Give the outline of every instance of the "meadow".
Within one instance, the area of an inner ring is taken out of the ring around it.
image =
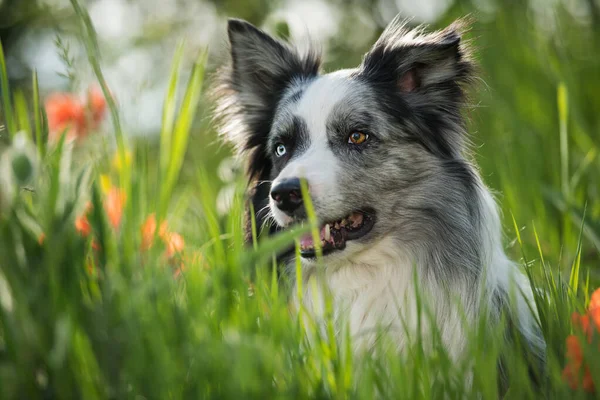
[[[10,80],[10,65],[0,45],[0,348],[0,399],[73,398],[174,398],[262,399],[271,398],[433,399],[442,398],[595,398],[600,379],[600,349],[596,326],[600,327],[600,278],[600,6],[592,1],[547,3],[533,12],[534,2],[495,2],[493,13],[477,13],[471,1],[456,1],[433,26],[444,26],[456,17],[474,12],[475,22],[468,36],[477,50],[481,80],[466,111],[475,159],[487,184],[494,190],[502,209],[507,253],[520,263],[534,286],[540,325],[547,343],[547,368],[536,381],[530,378],[521,342],[503,340],[505,325],[490,332],[485,319],[468,329],[469,345],[464,363],[454,364],[437,337],[419,339],[401,355],[381,350],[359,356],[352,353],[348,335],[334,336],[332,327],[324,334],[289,308],[290,282],[280,275],[273,256],[311,228],[299,228],[277,236],[245,243],[242,226],[246,181],[227,144],[221,143],[209,118],[211,103],[206,94],[217,62],[206,50],[198,51],[191,69],[181,60],[190,53],[184,42],[171,52],[172,65],[163,101],[160,134],[153,138],[130,136],[122,122],[121,103],[105,77],[97,35],[83,2],[71,0],[72,23],[82,44],[95,82],[80,95],[72,93],[42,93],[35,70],[27,79]],[[354,48],[333,39],[325,66],[328,70],[357,64],[370,43]],[[244,6],[228,0],[223,12],[252,19],[261,14],[261,1]],[[576,3],[587,8],[585,16],[568,8]],[[289,34],[283,21],[275,27],[282,37]],[[509,384],[504,384],[497,360],[501,360]],[[344,37],[353,27],[344,24],[337,36]],[[308,343],[304,330],[312,331],[318,340]],[[433,350],[425,353],[423,339]]]

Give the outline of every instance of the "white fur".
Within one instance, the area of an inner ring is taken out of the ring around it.
[[[333,205],[337,196],[336,177],[338,173],[339,164],[327,144],[327,136],[326,121],[333,108],[337,103],[345,98],[351,87],[344,78],[345,71],[338,72],[321,77],[308,86],[304,95],[294,110],[294,114],[303,118],[307,125],[310,136],[310,147],[297,158],[293,158],[280,173],[273,182],[273,188],[282,180],[290,177],[304,178],[309,184],[310,193],[316,198],[329,198],[328,203]],[[292,220],[278,209],[270,198],[272,213],[278,223],[286,227]]]

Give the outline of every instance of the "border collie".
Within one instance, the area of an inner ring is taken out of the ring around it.
[[[417,298],[429,298],[431,313],[450,356],[459,358],[467,341],[465,321],[473,326],[484,309],[494,321],[509,307],[513,322],[536,358],[542,361],[545,345],[536,321],[536,311],[530,283],[503,251],[500,219],[496,203],[472,162],[463,112],[467,102],[466,89],[474,79],[474,65],[468,46],[460,39],[466,24],[460,20],[440,31],[427,33],[422,29],[410,30],[398,16],[391,22],[357,68],[322,74],[319,53],[313,49],[303,53],[244,21],[231,18],[228,23],[231,63],[218,72],[216,116],[223,136],[234,143],[247,162],[247,173],[251,183],[250,194],[256,221],[271,233],[307,218],[299,180],[306,180],[314,211],[321,225],[322,268],[315,258],[315,246],[310,235],[300,240],[304,296],[296,300],[317,318],[324,312],[322,290],[311,291],[311,281],[331,293],[338,333],[348,326],[358,348],[373,346],[380,328],[384,326],[400,350],[418,329]]]

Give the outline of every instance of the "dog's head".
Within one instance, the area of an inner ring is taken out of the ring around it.
[[[394,19],[357,68],[325,74],[320,74],[320,58],[316,52],[302,54],[244,21],[229,20],[228,30],[231,47],[231,65],[221,72],[217,113],[222,122],[222,132],[248,157],[247,171],[253,185],[252,200],[258,224],[271,220],[274,229],[282,228],[307,217],[300,189],[300,179],[306,180],[317,217],[322,224],[321,239],[325,255],[338,260],[352,256],[377,240],[389,236],[408,242],[422,235],[421,222],[434,218],[436,207],[446,207],[445,201],[455,201],[453,182],[462,186],[470,174],[462,156],[465,139],[461,109],[465,99],[464,86],[470,80],[473,67],[461,38],[462,24],[458,22],[441,31],[427,34],[419,30],[408,30],[400,19]],[[308,260],[314,255],[312,239],[302,239],[302,255]]]

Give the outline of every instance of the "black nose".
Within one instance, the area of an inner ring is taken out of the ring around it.
[[[300,182],[299,178],[288,178],[281,181],[271,189],[271,196],[279,209],[289,214],[293,213],[297,209],[303,204]]]

